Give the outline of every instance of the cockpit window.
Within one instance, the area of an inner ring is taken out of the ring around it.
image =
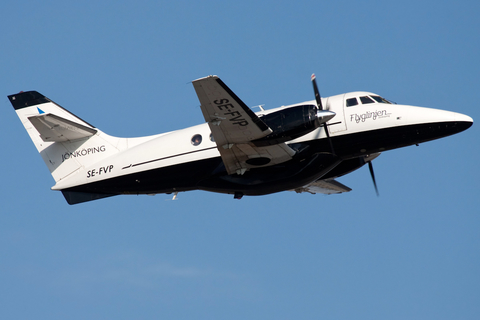
[[[362,103],[363,104],[367,104],[374,103],[374,102],[371,98],[367,96],[362,96],[364,97],[360,97],[360,99]]]
[[[348,107],[355,106],[359,104],[359,102],[362,104],[383,103],[387,104],[391,104],[393,103],[380,96],[376,95],[371,95],[369,96],[355,97],[347,99],[346,100],[346,106]],[[357,100],[360,99],[360,101]]]
[[[356,98],[350,98],[346,100],[346,106],[349,107],[353,106],[358,105],[358,102]]]
[[[372,94],[371,98],[372,98],[378,102],[379,103],[385,103],[390,104],[392,103],[387,100],[379,96],[373,96]]]

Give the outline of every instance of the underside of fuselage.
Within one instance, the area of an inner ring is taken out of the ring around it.
[[[331,137],[334,153],[333,155],[327,138],[288,144],[296,153],[292,160],[274,166],[251,169],[242,175],[228,175],[226,171],[220,156],[197,161],[181,163],[176,165],[130,174],[62,190],[69,203],[74,203],[89,200],[120,194],[146,194],[169,193],[194,190],[202,190],[222,193],[248,195],[263,195],[298,188],[317,180],[335,178],[356,170],[365,164],[364,157],[371,154],[417,144],[444,137],[463,131],[472,126],[471,122],[457,121],[453,122],[442,122],[393,127],[383,129],[333,136]]]

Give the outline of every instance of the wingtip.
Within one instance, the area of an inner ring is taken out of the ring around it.
[[[216,75],[210,75],[208,76],[193,80],[192,83],[208,79],[212,79],[215,80],[220,78]]]

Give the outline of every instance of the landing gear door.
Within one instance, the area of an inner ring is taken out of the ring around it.
[[[328,128],[330,133],[334,133],[343,131],[347,130],[345,118],[344,107],[345,103],[344,94],[341,95],[333,96],[327,98],[326,109],[335,112],[337,115],[328,122]]]

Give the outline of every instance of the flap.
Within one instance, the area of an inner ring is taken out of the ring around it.
[[[43,141],[48,142],[62,142],[75,140],[88,137],[94,135],[98,130],[77,123],[49,113],[29,117],[28,119],[40,134]]]
[[[279,164],[287,161],[291,159],[296,152],[284,143],[262,147],[257,147],[250,144],[234,144],[226,148],[220,147],[219,150],[227,171],[230,175],[236,173],[240,175],[249,169],[269,166]]]

